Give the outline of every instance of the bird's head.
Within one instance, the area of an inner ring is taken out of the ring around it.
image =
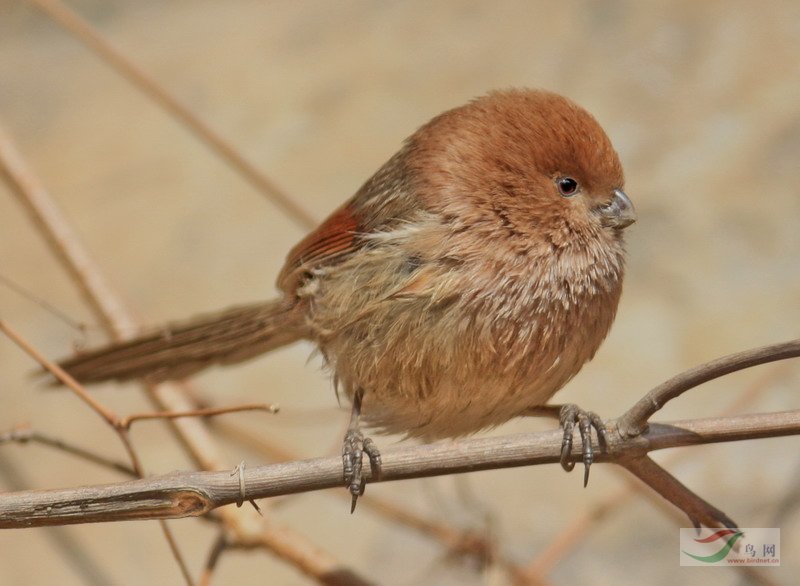
[[[568,99],[553,93],[537,90],[511,90],[494,92],[436,117],[409,139],[410,154],[408,162],[425,206],[439,213],[448,221],[487,236],[509,235],[502,243],[524,248],[568,249],[599,240],[621,242],[621,231],[636,220],[633,204],[624,191],[623,170],[617,154],[599,123],[586,111]]]

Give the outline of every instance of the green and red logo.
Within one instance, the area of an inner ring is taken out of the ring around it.
[[[699,531],[692,529],[680,529],[680,562],[681,566],[730,565],[763,565],[780,566],[780,528],[727,528],[715,530],[705,529]]]
[[[718,542],[715,546],[720,546],[719,550],[709,555],[698,555],[682,550],[683,553],[700,562],[712,564],[720,561],[728,555],[736,543],[744,535],[740,530],[727,529],[723,529],[703,538],[695,538],[694,541],[701,544],[711,544]]]

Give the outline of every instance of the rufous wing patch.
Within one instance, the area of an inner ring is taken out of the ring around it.
[[[298,275],[303,271],[323,266],[329,261],[346,253],[353,249],[359,224],[350,202],[334,211],[320,226],[309,234],[289,251],[285,264],[278,278],[278,287],[291,294],[297,285]]]

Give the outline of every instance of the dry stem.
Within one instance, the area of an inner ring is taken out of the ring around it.
[[[241,494],[238,479],[227,472],[185,472],[109,485],[40,491],[24,491],[0,495],[0,528],[10,528],[137,519],[161,519],[203,515],[218,507],[245,499],[254,499],[342,486],[341,458],[331,457],[249,468],[246,472],[246,494]],[[387,450],[383,451],[383,467],[380,482],[492,469],[559,462],[562,432],[554,431],[490,438],[471,439]],[[610,434],[608,452],[598,453],[598,461],[629,464],[632,460],[638,461],[649,451],[681,446],[800,434],[800,410],[786,412],[691,420],[651,425],[645,433],[634,438],[625,438],[615,433]],[[581,455],[577,446],[573,456]]]
[[[32,217],[35,224],[78,287],[93,310],[114,339],[121,339],[137,330],[136,321],[119,296],[111,287],[40,181],[29,168],[11,140],[3,131],[0,124],[0,171]],[[244,509],[225,509],[219,512],[219,517],[240,543],[261,546],[321,583],[341,582],[366,583],[362,579],[345,567],[329,554],[289,528],[265,522],[255,512]],[[170,421],[181,441],[195,460],[205,469],[210,470],[222,468],[220,452],[202,420],[195,418],[178,418]],[[177,385],[164,384],[144,387],[160,411],[182,412],[194,410],[194,406]],[[125,432],[118,432],[129,454],[135,454]],[[182,574],[191,583],[185,564],[178,558]],[[173,552],[176,546],[163,526]]]
[[[14,442],[22,444],[37,443],[71,454],[77,457],[135,478],[137,473],[129,466],[121,462],[110,459],[65,441],[32,429],[26,425],[19,425],[10,431],[0,434],[0,443]]]
[[[584,539],[590,530],[630,502],[630,498],[637,493],[653,498],[653,494],[643,483],[634,481],[629,475],[625,474],[626,484],[591,507],[591,509],[574,519],[569,525],[562,529],[536,557],[520,570],[522,584],[529,578],[533,579],[549,574],[557,563],[577,547],[580,541]],[[790,369],[789,362],[783,362],[769,370],[751,384],[718,415],[723,416],[732,415],[748,408],[778,379],[784,376]],[[672,465],[691,453],[687,451],[673,453],[663,461],[664,465]],[[745,566],[739,566],[738,572],[744,571]],[[682,515],[677,523],[683,522]]]
[[[741,370],[762,364],[800,356],[800,338],[786,342],[765,346],[736,353],[716,359],[676,375],[653,389],[618,420],[618,431],[626,436],[634,436],[640,433],[651,416],[664,406],[668,402],[689,390],[713,379]]]
[[[156,81],[140,67],[127,57],[89,23],[66,5],[58,0],[28,0],[84,44],[88,48],[111,67],[149,97],[188,129],[218,156],[233,168],[304,230],[308,230],[316,225],[316,219],[275,185],[270,179],[249,161],[228,141]]]

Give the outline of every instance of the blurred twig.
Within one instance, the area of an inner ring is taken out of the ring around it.
[[[13,442],[24,444],[29,443],[36,443],[48,446],[73,455],[85,460],[133,477],[137,476],[135,470],[126,464],[105,457],[65,441],[31,429],[30,426],[25,425],[16,427],[8,432],[0,434],[0,443]]]
[[[99,316],[105,329],[114,332],[116,338],[135,331],[135,325],[119,296],[113,294],[110,286],[70,225],[64,220],[62,215],[53,203],[44,186],[31,171],[9,136],[0,123],[0,177],[4,177],[31,217],[36,226],[79,289],[95,314]]]
[[[115,339],[121,339],[137,330],[137,322],[105,279],[98,265],[94,262],[41,183],[27,166],[12,142],[0,127],[0,174],[8,179],[9,185],[32,216],[36,225],[109,333]],[[266,523],[254,510],[229,508],[220,510],[219,516],[238,541],[245,545],[262,547],[322,583],[329,583],[334,580],[347,580],[353,583],[367,583],[341,564],[329,554],[296,532],[272,522]],[[194,459],[205,469],[219,469],[223,467],[219,449],[202,420],[195,418],[171,419],[171,425]],[[161,411],[182,412],[196,409],[176,384],[144,385],[149,397]],[[174,541],[169,540],[174,552]]]
[[[71,390],[85,403],[104,419],[117,434],[129,457],[135,474],[141,478],[145,475],[137,451],[132,443],[127,429],[119,425],[120,419],[115,413],[95,399],[68,374],[57,365],[49,361],[17,332],[0,318],[0,332],[3,333],[41,365],[56,376],[63,384]],[[186,564],[171,531],[164,521],[160,521],[162,530],[187,584],[192,585],[193,581]]]
[[[220,532],[216,540],[215,540],[209,553],[202,573],[199,582],[199,586],[210,586],[212,576],[222,555],[229,547],[228,541],[224,531],[220,531]]]
[[[4,275],[0,274],[0,282],[6,287],[28,300],[37,305],[69,326],[82,334],[85,334],[88,326],[75,320],[70,316],[47,301],[8,277]]]
[[[107,586],[114,583],[115,576],[110,575],[104,567],[101,560],[96,560],[71,528],[67,527],[52,527],[44,529],[44,536],[51,543],[54,550],[61,555],[76,574],[83,586]],[[20,490],[29,485],[28,479],[24,477],[22,469],[0,453],[0,478],[7,489]]]
[[[72,34],[94,53],[136,87],[152,99],[188,129],[217,155],[225,161],[304,230],[312,229],[316,224],[314,217],[274,184],[270,179],[243,156],[235,147],[142,69],[119,50],[87,21],[59,0],[27,0]]]

